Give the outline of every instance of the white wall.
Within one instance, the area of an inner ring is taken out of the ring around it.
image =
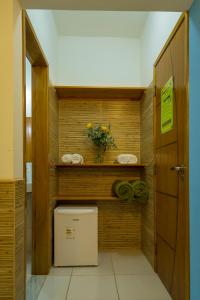
[[[140,70],[141,72],[140,57],[140,46],[139,39],[127,38],[97,37],[75,37],[59,36],[58,63],[58,76],[56,82],[59,85],[97,85],[106,86],[110,85],[115,86],[139,86],[141,83],[141,77]]]
[[[52,82],[55,82],[57,77],[57,51],[58,37],[54,19],[51,11],[47,10],[28,10],[27,12],[35,31],[42,48],[46,56],[47,60],[49,64],[49,70],[50,78]]]
[[[168,12],[151,12],[148,16],[145,24],[144,31],[141,37],[141,66],[142,86],[148,86],[153,79],[153,66],[155,61],[164,45],[173,29],[181,14],[182,13]]]
[[[52,12],[39,10],[29,10],[28,13],[43,49],[47,57],[50,67],[50,76],[54,84],[61,85],[93,85],[136,86],[140,85],[144,86],[148,86],[153,79],[153,65],[160,52],[181,14],[176,12],[152,12],[148,13],[143,32],[140,38],[81,36],[62,36],[58,34]]]

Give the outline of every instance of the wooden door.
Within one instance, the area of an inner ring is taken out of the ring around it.
[[[187,15],[178,24],[171,38],[155,64],[155,116],[156,170],[156,255],[156,267],[158,274],[174,300],[183,300],[188,299],[189,282],[188,275],[189,271],[188,264],[188,217],[189,213],[188,208],[188,103],[187,90],[188,72],[187,59],[188,55],[187,44],[188,39],[187,34]],[[166,117],[160,117],[165,113],[167,109],[161,96],[163,89],[171,77],[173,81],[173,97],[171,114],[171,126],[166,130],[161,130],[161,125],[164,129],[164,121]]]

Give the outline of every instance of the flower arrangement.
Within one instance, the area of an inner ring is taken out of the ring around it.
[[[87,135],[88,137],[93,143],[97,148],[96,162],[98,163],[102,163],[103,161],[103,156],[106,150],[111,149],[116,149],[117,147],[111,133],[111,126],[109,125],[107,126],[99,124],[93,126],[93,124],[92,123],[88,123],[86,127],[87,129]]]

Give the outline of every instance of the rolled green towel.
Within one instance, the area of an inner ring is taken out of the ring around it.
[[[149,197],[149,193],[148,188],[145,182],[143,181],[141,181],[137,180],[129,183],[132,185],[133,191],[133,199],[139,202],[140,203],[146,203]]]
[[[118,181],[115,181],[112,188],[114,193],[120,200],[127,201],[131,201],[133,198],[133,189],[132,184],[129,183],[129,182],[117,180]]]

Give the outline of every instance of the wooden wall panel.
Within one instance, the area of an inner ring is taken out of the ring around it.
[[[150,194],[149,199],[147,204],[142,206],[141,215],[142,213],[141,220],[141,236],[142,234],[141,240],[142,248],[145,254],[152,266],[154,265],[154,198],[153,175],[154,158],[153,153],[153,84],[151,84],[144,95],[141,104],[141,162],[146,165],[144,172],[143,178],[147,183],[149,188]]]
[[[26,45],[25,43],[26,49],[26,56],[29,60],[33,66],[42,66],[46,67],[48,65],[47,60],[43,51],[41,47],[38,39],[35,32],[28,15],[25,11],[25,16],[24,14],[25,19],[24,22],[25,22],[24,26],[25,26],[24,30]]]
[[[48,178],[49,174],[48,163],[48,94],[48,67],[32,67],[32,107],[33,105],[32,114],[32,140],[33,146],[32,159],[33,157],[32,166],[32,182],[33,220],[33,253],[32,257],[33,259],[32,270],[33,274],[42,275],[48,274],[51,264],[50,238],[49,219],[49,182]]]
[[[48,122],[49,124],[48,128],[49,132],[49,150],[48,148],[49,154],[49,164],[53,164],[58,161],[58,153],[59,155],[58,146],[58,108],[59,104],[56,92],[54,88],[50,82],[49,84],[49,90],[48,109],[49,113]]]
[[[52,264],[52,262],[53,222],[53,208],[56,206],[52,199],[57,193],[57,178],[55,169],[53,167],[58,160],[58,102],[57,95],[54,88],[50,82],[49,84],[48,71],[48,67],[39,67],[33,66],[32,71],[33,85],[32,89],[33,93],[33,111],[32,122],[33,160],[33,274],[40,275],[47,275]]]
[[[108,87],[98,86],[99,87],[91,86],[55,86],[59,99],[67,99],[65,98],[72,99],[79,99],[81,98],[94,100],[95,99],[116,99],[114,100],[123,99],[130,99],[135,100],[137,101],[141,99],[146,88],[142,87],[112,87],[106,86]]]
[[[25,278],[24,269],[25,271],[24,254],[24,214],[25,192],[24,180],[17,180],[15,181],[0,181],[0,299],[9,300],[19,300],[24,299],[25,293],[24,276]]]
[[[95,100],[74,100],[59,100],[59,158],[66,153],[80,153],[84,156],[86,163],[93,163],[96,155],[95,148],[88,139],[86,135],[86,124],[89,122],[96,123],[111,124],[113,136],[115,139],[118,149],[114,150],[109,150],[105,155],[105,163],[109,163],[113,162],[118,154],[123,153],[134,153],[140,160],[140,103],[137,101],[133,101],[125,99],[119,100],[117,101],[113,99]]]
[[[53,221],[53,209],[56,203],[51,200],[57,193],[57,178],[55,169],[53,167],[58,160],[58,102],[57,95],[53,86],[49,83],[48,72],[48,67],[38,67],[34,66],[32,69],[32,79],[33,83],[32,90],[33,113],[32,118],[32,139],[33,151],[32,155],[33,159],[33,256],[32,273],[38,275],[47,275],[52,264]]]
[[[50,248],[51,254],[50,252],[51,263],[52,265],[53,259],[53,210],[55,206],[55,201],[52,201],[52,197],[53,198],[57,195],[58,191],[58,180],[55,168],[53,166],[57,163],[58,159],[59,150],[58,149],[58,100],[56,92],[54,88],[50,82],[49,85],[48,108],[49,113],[48,117],[48,121],[49,127],[48,125],[49,145],[48,149],[49,169],[49,216],[50,244]]]

